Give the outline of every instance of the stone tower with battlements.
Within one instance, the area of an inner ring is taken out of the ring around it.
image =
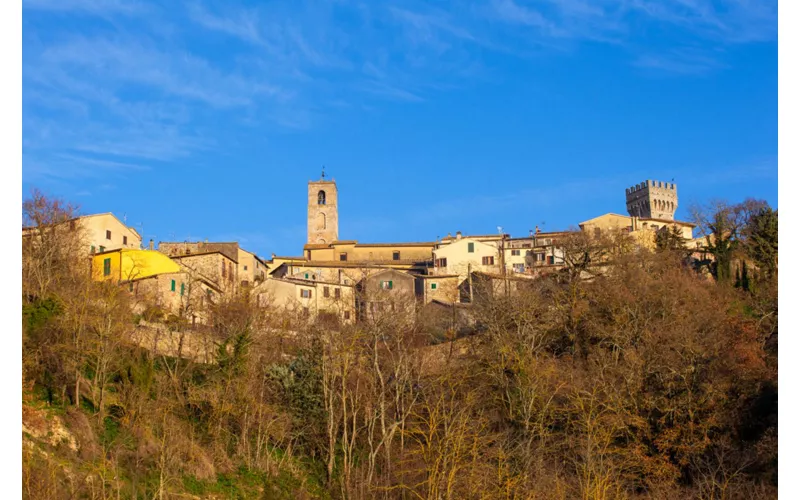
[[[658,181],[647,180],[647,181],[626,189],[626,204],[629,215],[644,218],[649,218],[673,220],[678,204],[677,186],[673,183],[669,183]]]
[[[334,180],[325,180],[323,172],[323,178],[318,181],[308,181],[308,197],[307,244],[329,244],[338,240],[338,193],[336,184]]]

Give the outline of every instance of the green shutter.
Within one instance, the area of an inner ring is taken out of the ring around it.
[[[95,247],[96,246],[92,245],[91,246],[90,252],[93,254],[95,253]]]
[[[434,290],[437,288],[437,284],[436,283],[432,283],[431,285],[431,289]]]
[[[182,296],[184,295],[185,285],[184,283],[181,283],[180,294]]]
[[[111,260],[110,258],[106,258],[103,262],[103,270],[104,276],[109,276],[111,273]]]
[[[105,251],[105,247],[104,246],[100,246],[99,249],[99,250],[101,253]]]
[[[133,282],[130,282],[129,285],[129,291],[132,292],[134,291],[134,286]]]
[[[176,289],[176,284],[175,280],[171,280],[171,290],[173,293]]]
[[[390,280],[388,283],[388,288],[391,289],[392,289],[393,282]]]
[[[468,245],[468,251],[469,253],[473,253],[474,251],[474,244],[473,242],[469,242]]]
[[[305,273],[305,279],[308,279],[309,278],[309,274],[307,273]]]

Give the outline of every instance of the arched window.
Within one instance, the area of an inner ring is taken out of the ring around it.
[[[323,230],[327,229],[326,215],[323,213],[319,213],[318,216],[318,225],[319,229]]]
[[[318,194],[318,205],[325,205],[326,203],[326,194],[324,190],[320,190]]]

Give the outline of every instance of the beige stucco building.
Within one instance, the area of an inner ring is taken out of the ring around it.
[[[495,241],[486,242],[469,236],[463,237],[458,232],[456,238],[440,244],[433,250],[434,264],[430,274],[458,275],[462,281],[471,271],[479,271],[497,273],[501,272],[501,254]]]
[[[583,222],[578,225],[583,230],[598,234],[605,231],[618,231],[630,234],[636,243],[643,247],[650,248],[655,248],[655,235],[657,231],[664,230],[678,229],[688,247],[693,240],[693,232],[695,225],[691,223],[672,219],[642,218],[634,216],[626,216],[612,213],[608,213]]]
[[[66,231],[78,231],[82,240],[82,245],[86,250],[86,254],[91,254],[120,249],[140,249],[142,242],[141,236],[136,230],[128,226],[111,212],[81,216],[65,221],[57,226]],[[30,228],[23,228],[23,238],[28,234],[32,234]]]

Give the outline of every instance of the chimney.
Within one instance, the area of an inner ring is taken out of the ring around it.
[[[276,254],[274,253],[271,254],[271,259],[274,259],[276,256]]]
[[[537,234],[541,233],[540,232],[540,231],[538,224],[535,228],[536,235]]]
[[[529,230],[529,236],[532,237],[533,237],[534,233],[533,230]]]
[[[153,250],[154,248],[154,243],[153,239],[150,239],[149,242],[149,250]]]
[[[459,240],[462,238],[462,234],[461,231],[457,231],[456,234],[456,239]]]

